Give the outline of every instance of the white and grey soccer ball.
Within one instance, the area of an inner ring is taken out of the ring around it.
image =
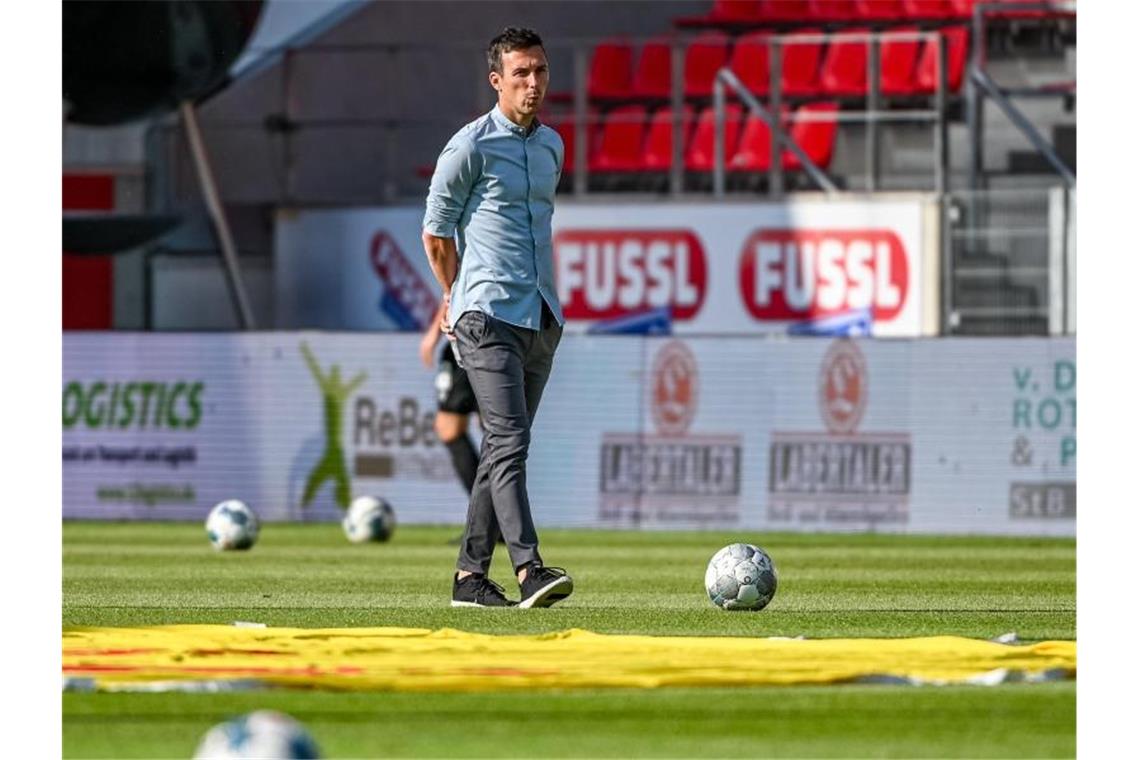
[[[286,714],[271,710],[260,710],[231,719],[214,726],[204,735],[194,755],[197,760],[217,759],[260,758],[277,760],[319,758],[319,750],[313,738],[302,724]]]
[[[396,527],[396,517],[394,509],[386,500],[373,496],[366,495],[355,498],[351,503],[342,521],[342,526],[349,541],[353,543],[382,542],[390,539]]]
[[[775,566],[770,557],[762,548],[746,543],[734,543],[720,549],[709,561],[705,576],[705,587],[711,601],[717,606],[726,610],[739,610],[760,611],[772,600],[777,588],[777,574]]]
[[[217,550],[242,550],[251,548],[258,539],[260,524],[257,515],[250,507],[240,500],[230,499],[218,503],[210,512],[205,523],[206,532],[212,546]]]

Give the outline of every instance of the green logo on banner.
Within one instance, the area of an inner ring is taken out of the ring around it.
[[[346,459],[341,443],[342,438],[344,405],[348,397],[368,376],[362,371],[346,383],[342,381],[339,365],[331,365],[327,374],[323,373],[307,344],[303,342],[300,347],[304,358],[320,389],[323,398],[325,435],[325,451],[307,479],[302,498],[301,507],[309,505],[324,482],[331,479],[334,483],[336,503],[343,509],[347,509],[350,501],[350,485]]]
[[[91,382],[71,381],[64,384],[62,399],[62,414],[63,428],[69,430],[78,427],[103,430],[144,429],[195,430],[203,417],[201,398],[206,384],[201,381],[156,382],[151,381],[107,382],[99,380]]]

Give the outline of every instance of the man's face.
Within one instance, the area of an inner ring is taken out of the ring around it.
[[[509,116],[533,117],[540,108],[549,83],[549,67],[542,46],[534,46],[526,49],[509,51],[501,55],[502,73],[491,71],[490,76],[491,85],[499,91],[499,103],[505,113]]]

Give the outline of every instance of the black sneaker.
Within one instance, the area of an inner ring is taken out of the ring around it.
[[[570,595],[573,590],[573,580],[562,568],[547,567],[535,562],[527,564],[527,574],[525,579],[520,585],[521,600],[518,605],[521,608],[548,607]]]
[[[492,581],[484,575],[472,574],[459,580],[457,572],[453,582],[453,595],[451,603],[451,607],[509,607],[516,606],[517,602],[507,599],[502,586]]]

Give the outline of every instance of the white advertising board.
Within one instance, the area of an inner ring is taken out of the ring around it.
[[[465,514],[465,495],[432,428],[435,409],[434,374],[415,360],[419,339],[402,333],[377,336],[301,333],[124,335],[104,334],[65,334],[63,406],[64,516],[136,519],[203,519],[210,505],[226,498],[243,498],[266,520],[325,520],[338,518],[351,493],[399,494],[401,518],[421,522],[460,522]]]
[[[909,195],[894,199],[801,199],[780,203],[672,203],[603,205],[560,201],[553,222],[557,285],[570,332],[581,332],[600,323],[660,308],[669,309],[675,334],[742,334],[799,332],[826,329],[895,337],[933,334],[937,291],[937,235],[930,229],[929,196]],[[374,329],[415,328],[415,321],[400,318],[405,313],[426,314],[438,291],[420,244],[421,207],[378,209],[281,211],[276,224],[276,323],[283,328]],[[386,269],[379,260],[396,262]]]
[[[738,528],[760,530],[1076,535],[1076,344],[1069,338],[875,340],[826,338],[569,336],[563,338],[533,431],[527,482],[539,526]],[[247,500],[265,520],[333,520],[351,495],[375,493],[391,500],[403,522],[460,523],[467,499],[431,426],[435,407],[433,374],[416,361],[416,335],[280,332],[243,335],[69,333],[64,335],[63,418],[64,517],[104,519],[203,519],[210,505],[227,497]]]
[[[407,207],[386,209],[278,210],[275,233],[274,285],[276,326],[283,329],[381,330],[419,329],[429,318],[439,296],[439,287],[431,272],[419,238],[423,211]]]

